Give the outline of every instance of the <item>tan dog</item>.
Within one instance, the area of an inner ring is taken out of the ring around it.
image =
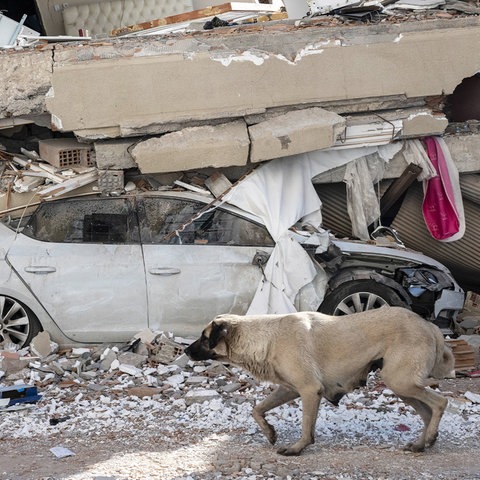
[[[259,379],[278,384],[278,388],[253,409],[253,416],[270,442],[274,444],[276,440],[276,431],[265,419],[266,412],[298,397],[302,399],[302,436],[296,443],[280,448],[277,452],[283,455],[297,455],[308,445],[314,443],[314,432],[321,396],[336,404],[344,394],[365,383],[370,370],[381,367],[381,376],[386,385],[421,416],[425,425],[423,432],[415,442],[407,445],[405,449],[416,452],[434,444],[438,433],[438,426],[448,401],[440,394],[425,388],[436,379],[454,375],[454,358],[439,329],[408,309],[396,307],[383,308],[345,316],[334,317],[314,312],[304,312],[282,315],[239,316],[227,314],[216,317],[203,331],[201,337],[186,349],[186,354],[193,360],[213,359],[230,362],[246,369]]]

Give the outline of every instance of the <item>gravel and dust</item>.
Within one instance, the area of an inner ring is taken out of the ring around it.
[[[440,426],[439,439],[434,447],[423,453],[405,453],[401,446],[416,437],[421,426],[418,416],[407,406],[401,402],[372,374],[368,388],[357,390],[346,396],[337,408],[322,400],[316,430],[316,442],[297,457],[281,457],[261,434],[251,416],[252,406],[270,391],[271,386],[257,382],[238,369],[207,362],[203,367],[191,364],[178,368],[143,366],[143,371],[133,376],[117,371],[88,381],[50,380],[38,388],[43,399],[21,410],[0,411],[0,480],[115,480],[312,479],[480,479],[480,405],[477,401],[480,394],[480,379],[460,378],[441,381],[438,387],[449,398],[449,405]],[[294,441],[300,434],[301,405],[295,401],[274,410],[268,417],[277,430],[280,444]],[[63,447],[68,456],[58,456],[51,451],[55,447]],[[199,398],[187,401],[187,393],[199,391]],[[139,395],[139,387],[153,390],[151,395]]]

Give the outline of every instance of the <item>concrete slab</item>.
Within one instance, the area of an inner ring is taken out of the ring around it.
[[[412,115],[403,120],[403,126],[402,137],[421,137],[427,135],[442,135],[448,125],[448,119],[443,115],[435,115],[422,112],[422,113]]]
[[[332,112],[319,108],[292,111],[249,127],[249,132],[251,143],[250,162],[256,162],[317,150],[333,146],[337,138],[343,131],[346,123],[344,118]]]
[[[247,164],[249,148],[249,141],[246,124],[243,120],[230,123],[212,126],[192,127],[140,142],[130,151],[142,173],[156,173],[182,171],[191,169],[211,167],[241,166]]]
[[[39,115],[46,112],[45,99],[51,85],[53,69],[52,56],[52,47],[47,47],[42,50],[31,50],[16,52],[0,50],[0,69],[2,73],[0,93],[0,118],[8,118],[25,115]]]
[[[234,35],[197,34],[193,37],[143,39],[127,39],[106,45],[87,46],[60,50],[55,54],[52,94],[47,98],[47,107],[53,115],[57,129],[101,136],[104,132],[121,134],[133,126],[137,134],[141,135],[141,127],[180,121],[191,122],[243,116],[285,106],[312,105],[319,106],[326,102],[402,95],[407,98],[450,94],[462,79],[477,73],[480,63],[479,18],[397,24],[341,28],[327,28],[315,26],[289,27],[282,30],[268,25],[253,33],[238,29]],[[72,109],[71,98],[82,98]]]
[[[136,167],[135,161],[129,152],[129,148],[134,145],[135,141],[131,139],[120,139],[118,140],[111,140],[94,142],[94,146],[96,155],[96,164],[99,169],[109,170],[110,169],[127,169]]]

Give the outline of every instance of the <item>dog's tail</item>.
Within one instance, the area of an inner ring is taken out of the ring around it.
[[[451,378],[455,378],[455,368],[454,370],[455,359],[451,349],[445,342],[443,335],[439,329],[433,325],[435,332],[436,354],[435,362],[430,375],[436,379]]]

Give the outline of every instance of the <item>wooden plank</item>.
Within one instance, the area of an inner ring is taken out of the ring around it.
[[[380,201],[381,216],[386,215],[389,211],[415,180],[421,172],[422,168],[411,163],[407,167],[399,178],[394,181],[388,188],[383,195]]]
[[[111,36],[118,36],[141,31],[162,26],[183,22],[187,22],[213,16],[220,15],[224,13],[245,11],[252,12],[272,12],[277,11],[277,8],[269,4],[261,4],[242,2],[231,2],[196,10],[195,10],[158,19],[155,19],[134,25],[127,26],[112,30],[110,33]]]

